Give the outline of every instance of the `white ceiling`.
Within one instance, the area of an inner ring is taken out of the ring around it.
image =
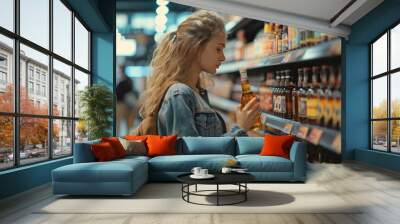
[[[249,18],[295,26],[302,28],[329,33],[343,37],[347,37],[351,33],[350,26],[382,2],[384,0],[356,0],[335,20],[331,21],[337,13],[352,1],[350,0],[246,0],[248,1],[240,0],[170,0],[174,2],[204,9],[212,10],[227,14],[237,15]]]

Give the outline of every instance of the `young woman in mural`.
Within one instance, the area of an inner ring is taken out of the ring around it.
[[[157,131],[159,135],[198,136],[245,136],[257,118],[257,111],[259,104],[255,98],[241,109],[236,109],[236,123],[228,133],[224,121],[218,113],[210,106],[206,89],[213,84],[210,75],[215,74],[217,69],[225,59],[223,51],[225,46],[226,38],[223,19],[215,13],[204,11],[200,11],[195,13],[182,22],[175,31],[166,34],[156,49],[151,62],[152,74],[149,78],[147,88],[141,97],[140,112],[142,118],[148,116],[160,106],[157,119]],[[163,101],[159,104],[161,97]]]

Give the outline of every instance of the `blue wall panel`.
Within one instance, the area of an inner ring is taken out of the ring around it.
[[[369,100],[369,44],[381,34],[394,24],[400,22],[400,0],[386,0],[351,27],[351,34],[348,41],[345,44],[345,76],[344,81],[345,85],[344,122],[344,132],[343,159],[353,159],[375,165],[394,170],[399,170],[400,157],[395,155],[390,155],[386,153],[375,152],[369,149]]]
[[[51,171],[56,168],[62,166],[67,165],[72,163],[72,157],[62,159],[45,162],[44,163],[36,164],[11,170],[4,171],[0,172],[0,199],[22,192],[38,186],[42,185],[51,181]]]

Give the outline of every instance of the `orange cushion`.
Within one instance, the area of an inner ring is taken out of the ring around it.
[[[147,137],[146,135],[140,136],[131,135],[127,135],[123,137],[127,140],[137,140],[146,141]]]
[[[289,159],[290,151],[290,149],[295,139],[295,137],[290,135],[276,136],[278,135],[270,135],[268,134],[264,136],[264,144],[262,149],[260,153],[260,155],[265,156],[278,156],[283,157]]]
[[[117,157],[113,148],[111,144],[107,142],[103,142],[98,144],[93,144],[91,145],[91,149],[97,161],[107,161],[112,160],[117,158]]]
[[[126,155],[126,151],[123,146],[120,142],[118,138],[116,137],[104,137],[100,140],[103,142],[107,142],[110,143],[114,151],[117,158],[125,157]]]
[[[148,135],[146,141],[148,149],[148,156],[155,157],[153,156],[170,155],[176,155],[176,145],[177,135],[168,136]]]

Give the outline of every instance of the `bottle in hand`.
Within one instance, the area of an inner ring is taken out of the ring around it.
[[[251,91],[251,86],[248,80],[247,74],[246,71],[240,71],[241,81],[242,94],[241,97],[240,107],[242,110],[244,106],[251,100],[255,97],[256,97],[256,94]],[[261,125],[260,115],[258,114],[256,121],[252,127],[251,130],[260,130],[262,126]]]

